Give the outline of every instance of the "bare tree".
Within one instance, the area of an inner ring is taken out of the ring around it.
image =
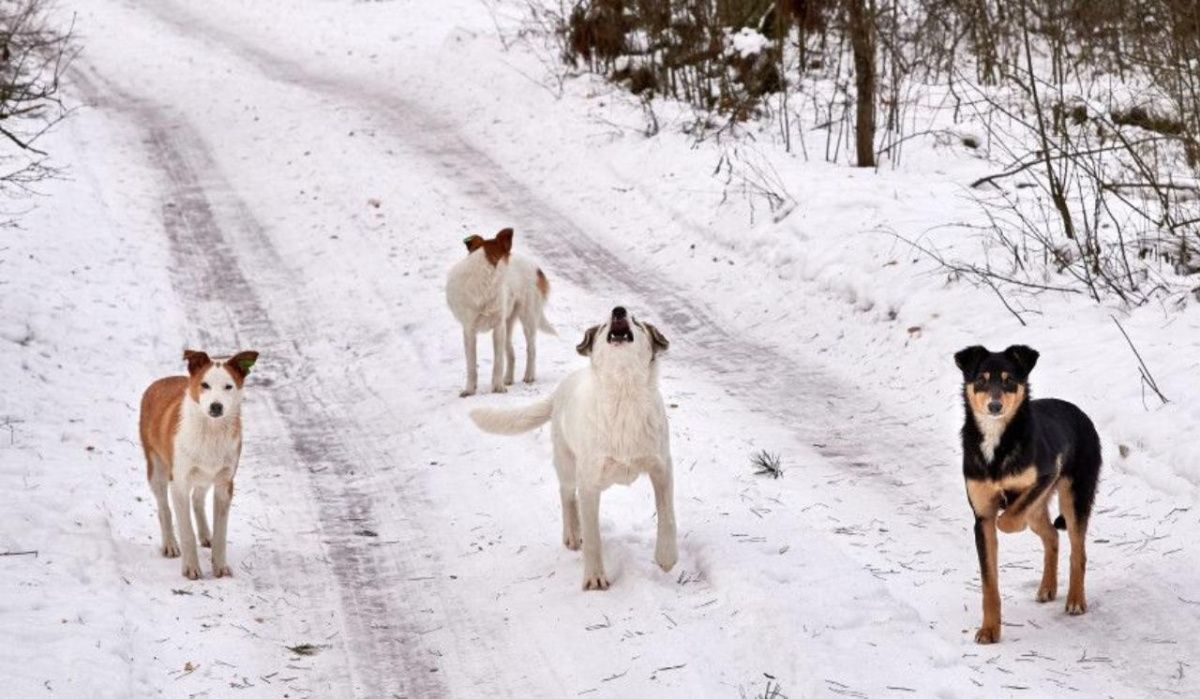
[[[61,79],[74,54],[70,28],[60,28],[50,20],[46,0],[7,0],[0,3],[0,145],[0,190],[10,195],[27,193],[33,184],[53,175],[54,171],[47,163],[48,154],[38,146],[39,139],[68,114],[61,97]]]

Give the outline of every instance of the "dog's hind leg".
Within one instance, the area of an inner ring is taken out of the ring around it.
[[[1057,595],[1057,574],[1059,543],[1059,536],[1050,519],[1047,505],[1044,501],[1034,511],[1029,513],[1028,518],[1031,530],[1041,538],[1044,549],[1044,565],[1042,579],[1036,598],[1038,602],[1045,602],[1054,600]]]
[[[493,355],[492,388],[493,392],[498,393],[508,392],[504,382],[505,358],[507,339],[507,325],[505,320],[501,319],[493,328]]]
[[[466,386],[459,396],[466,397],[475,394],[477,387],[477,334],[471,324],[463,324],[463,339],[467,373]]]
[[[526,352],[526,360],[523,381],[527,384],[534,383],[536,374],[537,336],[540,309],[534,308],[523,313],[521,322],[524,335]]]
[[[655,561],[665,571],[670,571],[678,560],[676,533],[676,527],[673,503],[673,478],[671,464],[667,462],[649,470],[649,475],[652,482],[655,494],[657,522]]]
[[[554,449],[554,462],[559,482],[563,521],[563,544],[570,550],[578,550],[581,545],[580,520],[578,503],[574,456],[556,438]]]
[[[1067,614],[1076,615],[1086,613],[1087,605],[1084,582],[1086,567],[1086,535],[1091,501],[1093,493],[1081,493],[1075,482],[1064,478],[1059,485],[1059,498],[1060,512],[1065,520],[1071,545],[1069,586],[1066,604]],[[1081,501],[1087,503],[1088,509],[1080,507]]]
[[[175,535],[172,520],[172,515],[167,494],[168,488],[168,477],[166,465],[154,455],[147,453],[149,479],[149,483],[156,500],[161,533],[161,541],[160,552],[165,557],[172,558],[179,557],[180,551]]]
[[[191,491],[192,502],[197,534],[199,538],[200,546],[207,548],[211,548],[212,544],[212,538],[207,517],[205,511],[205,502],[208,491],[208,486],[197,486]]]
[[[513,343],[513,330],[518,318],[518,313],[516,309],[508,316],[506,323],[506,331],[505,335],[506,341],[505,351],[506,363],[504,377],[504,385],[511,385],[514,383],[515,361],[515,351]]]
[[[579,493],[581,517],[584,567],[583,590],[606,590],[609,586],[609,582],[604,572],[599,522],[599,506],[601,490],[594,486],[585,486]],[[593,472],[597,473],[601,470],[597,467]]]

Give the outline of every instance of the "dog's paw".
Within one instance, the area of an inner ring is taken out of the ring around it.
[[[975,637],[975,643],[983,645],[997,643],[1000,639],[1000,627],[998,626],[984,626],[979,628]]]
[[[582,541],[581,536],[577,533],[571,533],[564,533],[563,540],[564,546],[568,549],[574,551],[580,549]]]
[[[213,564],[214,578],[233,577],[232,569],[227,565],[214,562]]]
[[[504,380],[504,384],[507,386],[510,386],[514,384],[514,378],[510,376],[506,376]]]
[[[523,382],[526,384],[531,384],[535,383],[535,377],[531,375],[527,375],[523,378]]]
[[[459,392],[459,397],[464,398],[472,396],[476,394],[476,389],[472,388],[468,388],[463,390]]]
[[[593,590],[607,590],[610,584],[607,578],[603,572],[597,573],[585,573],[582,586],[584,591]]]
[[[175,540],[171,540],[164,543],[160,546],[160,552],[163,557],[170,558],[178,558],[180,555],[180,549],[178,544]]]
[[[184,562],[182,566],[182,575],[191,580],[196,580],[202,577],[198,563],[192,563]]]
[[[663,571],[670,571],[678,561],[678,554],[675,545],[670,545],[657,547],[655,557],[655,561]]]
[[[1067,614],[1072,615],[1081,615],[1085,613],[1087,609],[1087,604],[1086,599],[1082,596],[1075,598],[1069,595],[1065,607]]]
[[[1037,593],[1036,601],[1040,603],[1043,603],[1055,600],[1057,595],[1057,590],[1053,587],[1040,587]]]
[[[1023,517],[1011,517],[1006,514],[1001,514],[997,519],[996,523],[999,530],[1006,533],[1016,533],[1022,531],[1027,528],[1027,523]]]
[[[507,393],[508,390],[507,387],[501,384],[497,384],[492,387],[492,391],[495,393]]]

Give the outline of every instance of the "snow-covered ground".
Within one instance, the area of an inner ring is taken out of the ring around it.
[[[75,100],[85,105],[46,145],[71,170],[0,244],[0,490],[0,553],[0,575],[0,669],[8,696],[757,696],[778,682],[786,696],[1195,695],[1200,689],[1199,553],[1192,540],[1200,475],[1200,313],[1149,307],[1127,314],[1066,297],[1027,298],[1024,328],[987,292],[947,280],[895,235],[970,254],[979,244],[949,224],[979,217],[962,186],[993,167],[963,149],[914,144],[902,168],[867,172],[786,155],[766,138],[740,146],[738,157],[775,168],[797,206],[777,223],[759,198],[729,192],[712,172],[728,145],[691,143],[666,105],[662,134],[644,138],[639,107],[595,77],[548,84],[537,41],[511,41],[521,2],[313,2],[72,0],[83,53],[71,76]],[[1097,420],[1108,456],[1090,536],[1089,614],[1078,618],[1034,601],[1041,544],[1029,533],[1001,538],[1004,642],[977,647],[978,571],[956,445],[961,412],[953,351],[973,343],[1028,343],[1042,351],[1034,391],[1075,400]],[[612,590],[582,593],[580,556],[563,548],[548,434],[506,439],[479,434],[464,417],[470,405],[516,403],[542,395],[582,361],[572,349],[580,334],[618,302],[658,325],[672,341],[661,379],[672,422],[681,558],[669,575],[653,564],[653,498],[647,481],[606,492],[600,514]],[[156,552],[157,526],[136,434],[137,396],[153,377],[182,370],[182,347],[263,353],[247,388],[245,448],[230,525],[231,580],[189,581]],[[512,225],[519,251],[540,261],[554,287],[548,312],[562,336],[540,338],[541,380],[505,395],[458,399],[463,370],[459,331],[443,302],[444,271],[462,254],[461,237]],[[1108,315],[1117,312],[1171,403],[1143,397],[1134,357]],[[748,457],[760,448],[783,455],[783,479],[754,477]]]

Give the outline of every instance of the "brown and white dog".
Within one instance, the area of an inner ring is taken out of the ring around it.
[[[549,283],[541,269],[528,260],[511,254],[513,230],[506,227],[491,240],[475,235],[463,239],[469,255],[453,266],[448,273],[446,296],[449,307],[462,326],[467,368],[466,386],[460,395],[464,397],[473,395],[477,389],[476,335],[491,331],[493,335],[492,391],[502,394],[514,381],[515,355],[511,336],[516,320],[521,320],[526,346],[525,384],[535,381],[536,347],[536,334],[539,329],[549,334],[557,334],[542,312],[549,290]]]
[[[259,353],[244,350],[231,357],[213,359],[203,352],[186,350],[183,356],[188,368],[188,376],[172,376],[157,380],[146,389],[141,401],[140,435],[147,462],[147,477],[157,502],[162,541],[161,554],[171,558],[182,556],[182,574],[189,579],[198,579],[200,575],[196,537],[198,532],[201,545],[212,548],[213,575],[218,578],[233,575],[226,559],[226,535],[234,481],[242,446],[241,408],[243,384]],[[210,532],[204,509],[208,489],[215,485],[213,528]],[[183,548],[176,541],[167,496],[169,486]],[[193,530],[191,510],[195,512],[196,526]]]

